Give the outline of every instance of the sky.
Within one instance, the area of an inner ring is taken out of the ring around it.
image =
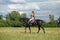
[[[35,16],[37,20],[38,18],[46,21],[49,21],[49,14],[54,15],[54,19],[57,20],[59,18],[60,14],[60,0],[0,0],[0,15],[3,14],[1,15],[5,15],[14,10],[20,12],[25,12],[27,15],[28,18],[31,14],[31,11],[34,11],[35,12]]]

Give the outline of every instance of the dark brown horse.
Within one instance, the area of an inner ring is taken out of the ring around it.
[[[34,23],[32,23],[28,23],[29,19],[30,18],[20,18],[20,21],[27,26],[25,28],[25,33],[28,26],[30,32],[31,34],[31,27],[30,29],[31,24],[33,25],[31,26],[36,25],[37,25],[38,29],[38,32],[36,33],[39,33],[41,27],[43,31],[45,34],[45,30],[43,26],[42,28],[42,24],[43,20],[37,19],[36,18]]]

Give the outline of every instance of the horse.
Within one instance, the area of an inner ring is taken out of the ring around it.
[[[45,30],[43,26],[42,25],[43,20],[37,19],[36,18],[34,23],[28,23],[28,22],[30,18],[20,18],[20,20],[23,24],[27,25],[25,27],[25,34],[26,32],[27,27],[28,27],[31,34],[31,27],[30,29],[31,25],[29,24],[36,25],[37,25],[38,29],[37,33],[39,33],[41,27],[45,35]]]

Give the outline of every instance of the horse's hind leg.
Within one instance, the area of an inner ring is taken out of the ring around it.
[[[40,26],[38,26],[38,32],[37,32],[38,34],[40,30]]]
[[[45,31],[44,27],[41,27],[44,33],[45,35]]]
[[[26,28],[25,26],[25,34],[26,32],[27,26]]]

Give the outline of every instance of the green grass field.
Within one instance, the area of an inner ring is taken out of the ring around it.
[[[41,29],[40,33],[35,33],[37,32],[37,28],[32,28],[32,33],[29,33],[29,30],[27,28],[27,33],[24,33],[24,27],[20,28],[14,27],[16,28],[12,27],[3,27],[5,28],[1,27],[0,30],[0,40],[60,40],[60,28],[45,28],[46,32],[45,35]]]

